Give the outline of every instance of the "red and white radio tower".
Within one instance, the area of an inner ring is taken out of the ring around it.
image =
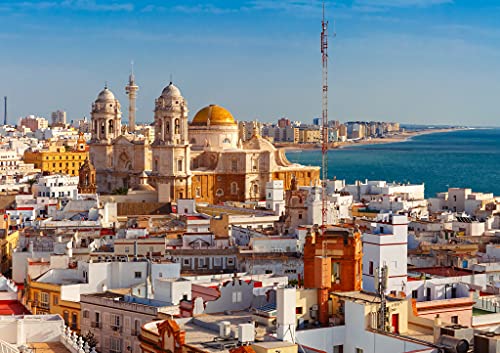
[[[328,209],[326,187],[328,175],[328,146],[329,142],[328,125],[328,21],[325,20],[325,4],[323,0],[323,15],[322,20],[321,43],[322,65],[322,236],[326,232],[327,220],[327,207]]]

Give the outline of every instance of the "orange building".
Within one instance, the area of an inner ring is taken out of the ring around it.
[[[161,353],[165,352],[174,353],[182,353],[186,351],[184,348],[185,342],[185,331],[181,330],[179,326],[175,320],[168,319],[163,321],[154,321],[147,324],[142,327],[140,336],[141,350],[144,353]]]
[[[327,324],[329,308],[328,307],[329,293],[333,291],[358,291],[362,289],[362,250],[361,233],[355,226],[351,225],[328,226],[324,235],[322,235],[319,229],[314,229],[307,235],[304,250],[304,288],[318,288],[318,302],[320,306],[320,323]]]

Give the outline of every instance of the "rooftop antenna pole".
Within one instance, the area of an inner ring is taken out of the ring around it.
[[[327,223],[327,213],[328,209],[326,188],[328,175],[328,163],[327,159],[328,153],[328,145],[329,141],[328,134],[328,21],[325,20],[325,3],[323,0],[322,26],[321,37],[322,70],[322,228],[321,236],[325,235]]]
[[[388,268],[385,264],[379,268],[376,268],[376,275],[374,280],[375,282],[375,288],[379,297],[381,301],[379,312],[378,323],[378,329],[382,331],[386,331],[388,324],[388,313],[387,309],[386,296],[385,292],[388,286]]]

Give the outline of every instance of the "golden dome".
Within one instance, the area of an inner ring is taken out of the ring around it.
[[[192,121],[191,125],[199,126],[218,125],[237,125],[231,113],[226,109],[220,106],[211,104],[197,112]]]

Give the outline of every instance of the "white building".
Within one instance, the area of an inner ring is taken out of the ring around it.
[[[0,149],[0,175],[4,176],[8,175],[23,174],[21,175],[29,174],[33,174],[41,171],[39,169],[35,169],[33,164],[25,164],[22,160],[21,156],[13,150],[9,149]]]
[[[76,199],[78,194],[78,184],[79,180],[78,176],[51,175],[39,178],[38,183],[33,185],[33,192],[36,197],[63,198]]]
[[[393,182],[392,184],[385,181],[371,181],[365,180],[365,182],[357,181],[353,184],[346,185],[342,191],[346,191],[353,196],[355,201],[370,200],[372,195],[403,195],[406,200],[422,200],[426,197],[424,196],[425,188],[424,184],[406,184]]]
[[[281,331],[278,329],[277,335],[278,339],[296,343],[307,352],[314,352],[337,353],[341,352],[364,353],[438,353],[438,349],[433,347],[432,342],[427,343],[417,339],[413,340],[409,333],[407,315],[408,307],[406,301],[397,299],[388,303],[390,315],[391,333],[378,330],[376,316],[380,303],[380,297],[363,292],[338,292],[338,297],[343,303],[343,309],[344,323],[339,325],[333,325],[329,327],[317,328],[295,331],[295,324],[291,322],[294,318],[278,314],[278,320],[286,329]],[[278,312],[282,311],[294,313],[296,307],[294,298],[290,296],[284,296],[283,300],[279,300],[282,293],[278,292]]]
[[[369,224],[370,229],[362,234],[363,250],[363,289],[374,293],[378,289],[375,282],[377,271],[386,265],[388,272],[388,280],[386,292],[398,293],[405,290],[407,282],[407,249],[408,227],[408,219],[406,216],[387,214],[379,214],[375,222]]]
[[[486,229],[486,222],[478,220],[474,217],[470,217],[462,215],[456,215],[452,223],[452,229],[456,234],[466,236],[479,236],[483,235]]]
[[[429,210],[434,213],[448,210],[454,212],[464,212],[470,216],[475,216],[477,212],[483,208],[483,206],[489,203],[494,203],[499,200],[491,193],[472,192],[471,188],[449,188],[447,192],[442,192],[437,194],[436,197],[429,198]]]
[[[396,213],[401,211],[407,213],[413,217],[424,218],[428,218],[427,204],[427,200],[423,199],[417,200],[407,200],[405,196],[397,194],[395,195],[382,195],[372,196],[368,203],[368,209],[385,212],[392,212]]]
[[[280,215],[284,212],[285,208],[284,193],[284,182],[281,180],[275,180],[266,183],[266,208],[274,211],[275,215]]]
[[[76,269],[52,269],[36,279],[36,282],[57,284],[61,286],[61,294],[60,299],[77,302],[80,301],[80,294],[104,292],[109,289],[126,288],[145,283],[153,283],[153,287],[155,278],[175,278],[180,276],[180,263],[152,263],[148,261],[128,262],[89,262],[79,261]]]

